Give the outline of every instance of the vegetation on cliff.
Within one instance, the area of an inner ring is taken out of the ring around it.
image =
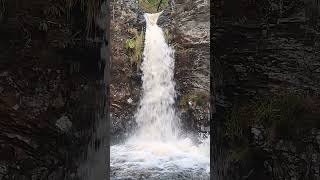
[[[125,43],[125,48],[129,50],[129,55],[130,61],[132,65],[136,65],[137,69],[137,71],[139,71],[142,59],[143,48],[144,38],[144,32],[140,32],[140,34],[137,29],[133,28],[128,29],[129,34],[130,33],[132,37],[127,39]]]
[[[249,140],[251,134],[250,134],[251,128],[256,126],[265,128],[268,135],[268,141],[273,141],[277,139],[290,139],[294,140],[313,128],[320,128],[320,99],[316,97],[305,96],[290,94],[281,95],[261,99],[249,104],[244,104],[238,105],[226,114],[225,133],[225,137],[231,141],[228,142],[241,142]]]
[[[155,13],[164,9],[169,6],[169,0],[139,0],[139,4],[142,9],[146,12],[151,13]]]

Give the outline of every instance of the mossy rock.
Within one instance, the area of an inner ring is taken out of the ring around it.
[[[189,102],[193,102],[191,103],[195,106],[199,106],[202,107],[206,105],[209,101],[209,97],[210,97],[208,92],[204,91],[194,91],[190,93],[182,97],[182,98],[180,102],[180,107],[185,110],[187,110],[189,107]]]
[[[133,37],[127,39],[125,43],[124,47],[129,50],[129,55],[131,64],[136,64],[138,70],[140,67],[142,58],[144,38],[144,33],[142,32],[139,33],[137,29],[133,28],[131,28],[127,31],[133,35]]]
[[[293,140],[300,137],[300,135],[311,130],[313,128],[320,128],[320,99],[316,97],[312,97],[292,94],[284,94],[271,97],[262,98],[255,102],[246,104],[246,103],[237,105],[231,110],[225,114],[224,133],[225,137],[233,143],[246,141],[250,138],[246,132],[250,131],[250,127],[257,126],[264,127],[267,133],[267,140],[272,140],[276,138],[287,139]]]

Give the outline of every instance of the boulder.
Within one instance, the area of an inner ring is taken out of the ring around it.
[[[70,130],[72,126],[72,122],[70,120],[68,116],[63,116],[57,120],[55,125],[57,125],[55,126],[63,132],[66,133]]]

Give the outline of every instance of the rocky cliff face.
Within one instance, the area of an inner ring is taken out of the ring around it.
[[[81,154],[87,146],[93,132],[92,128],[96,120],[105,115],[105,106],[101,101],[106,101],[106,95],[104,79],[104,63],[100,56],[100,42],[91,41],[85,38],[86,34],[84,29],[76,26],[85,23],[84,13],[75,7],[70,14],[71,19],[67,20],[63,2],[57,1],[33,1],[0,1],[5,10],[0,19],[0,110],[1,117],[0,128],[0,179],[71,179],[76,177],[78,162]],[[96,31],[97,37],[101,40],[103,35]],[[77,20],[76,16],[81,17]]]
[[[175,70],[176,88],[178,93],[177,106],[181,115],[183,123],[187,129],[208,131],[209,125],[209,87],[210,83],[209,78],[209,38],[210,34],[209,17],[209,1],[176,1],[165,9],[163,14],[159,19],[158,24],[163,28],[168,43],[175,48]],[[113,139],[116,139],[119,135],[129,131],[135,126],[133,116],[139,102],[141,91],[141,73],[139,69],[139,63],[132,61],[132,52],[125,48],[126,41],[136,36],[131,29],[143,34],[145,24],[143,16],[145,10],[139,5],[138,1],[119,1],[111,3],[112,11],[112,48],[113,56],[111,66],[112,71],[111,90],[112,133]]]
[[[210,86],[210,11],[209,9],[210,5],[209,1],[204,0],[202,1],[175,1],[173,20],[173,43],[176,48],[176,67],[177,89],[181,98],[180,103],[180,107],[187,118],[183,119],[183,120],[191,123],[191,128],[201,131],[209,131],[209,120],[210,106],[209,102]]]
[[[212,39],[214,45],[213,80],[215,91],[215,104],[217,111],[214,116],[215,125],[215,135],[218,148],[213,152],[216,159],[216,175],[223,179],[239,179],[243,178],[252,179],[319,179],[319,164],[317,159],[320,155],[319,146],[317,138],[319,131],[319,115],[312,117],[314,113],[319,114],[319,61],[317,57],[319,53],[318,43],[318,18],[317,7],[312,4],[317,2],[289,1],[273,1],[263,3],[256,1],[234,1],[214,1],[214,33]],[[232,125],[237,124],[238,120],[246,124],[239,132],[243,133],[249,143],[245,145],[239,140],[224,142],[227,130]],[[305,113],[301,111],[296,113],[292,96],[310,100],[312,105],[303,105],[305,100],[300,101],[296,104],[310,110]],[[290,117],[285,116],[291,120],[288,124],[276,125],[271,128],[267,127],[274,123],[282,123],[283,112],[292,112]],[[246,122],[232,115],[240,117],[242,106],[247,108],[243,113],[248,114]],[[263,103],[268,105],[264,106],[273,110],[269,113],[259,105]],[[294,133],[289,136],[284,135],[290,128]],[[304,125],[294,126],[297,122],[292,119],[297,119]],[[267,124],[260,123],[265,119],[272,119]],[[258,107],[258,111],[250,115],[251,110]],[[269,100],[283,105],[281,107],[269,102]],[[261,109],[265,113],[263,117],[255,115],[262,113]],[[251,157],[245,156],[246,152],[250,152]],[[295,132],[300,132],[299,136],[294,136]],[[312,121],[314,125],[305,125]],[[236,8],[233,3],[239,3]],[[236,175],[231,178],[228,174]],[[282,97],[286,103],[283,104]],[[224,165],[219,167],[218,163]],[[225,152],[221,152],[222,148]]]

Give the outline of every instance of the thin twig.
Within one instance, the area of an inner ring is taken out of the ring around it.
[[[160,0],[159,4],[158,5],[157,11],[159,11],[159,9],[162,3],[162,0]]]

